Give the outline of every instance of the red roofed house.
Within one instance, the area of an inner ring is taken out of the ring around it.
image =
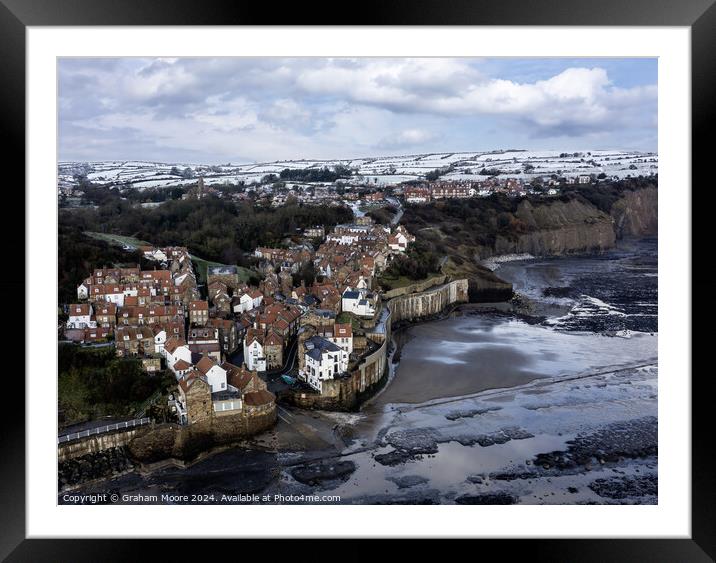
[[[333,335],[327,338],[349,354],[353,352],[353,343],[352,326],[349,322],[345,324],[337,323],[333,327]]]
[[[209,307],[207,301],[191,301],[189,304],[189,320],[191,325],[200,326],[205,326],[209,317]]]
[[[92,328],[96,327],[96,322],[93,318],[93,311],[92,306],[88,303],[83,304],[70,304],[68,312],[69,318],[65,326],[70,329],[81,328],[81,329],[88,328]]]

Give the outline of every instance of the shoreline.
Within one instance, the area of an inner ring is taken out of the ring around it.
[[[410,321],[400,321],[394,325],[387,351],[387,373],[384,381],[374,394],[361,403],[355,413],[370,416],[384,410],[380,407],[374,412],[370,412],[370,408],[375,405],[375,401],[389,389],[394,382],[401,364],[401,356],[404,348],[412,339],[409,329],[452,318],[464,316],[487,314],[513,318],[531,324],[539,323],[542,317],[535,314],[532,300],[517,292],[509,301],[481,303],[457,303],[449,305],[441,313]],[[121,473],[81,483],[62,489],[59,494],[106,482],[134,473],[141,477],[150,476],[164,469],[188,469],[199,463],[227,451],[233,450],[249,452],[253,450],[278,454],[294,453],[302,457],[312,450],[298,450],[283,446],[269,448],[269,443],[261,444],[275,430],[275,426],[250,439],[215,447],[200,453],[193,459],[186,461],[180,459],[170,458],[149,464],[136,463],[134,467]],[[412,410],[438,404],[455,402],[481,396],[487,392],[505,392],[536,384],[534,379],[525,384],[509,385],[505,387],[495,387],[468,394],[443,397],[417,403],[386,403],[395,405],[394,410],[401,412],[406,409]],[[572,378],[594,377],[595,373],[576,374],[567,377]],[[311,410],[295,407],[303,415],[308,417]],[[327,459],[336,455],[327,456],[319,455],[317,459]],[[317,413],[330,412],[318,410]]]

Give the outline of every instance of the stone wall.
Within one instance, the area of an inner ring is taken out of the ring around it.
[[[248,413],[242,412],[211,417],[210,419],[185,426],[174,424],[162,424],[140,427],[93,436],[58,445],[58,461],[63,462],[118,448],[125,448],[132,459],[143,463],[157,461],[169,458],[182,459],[190,459],[199,453],[212,447],[239,441],[268,429],[275,424],[277,413],[275,402],[268,405],[253,409]]]
[[[71,459],[79,458],[86,455],[97,453],[114,448],[120,448],[128,445],[135,436],[141,429],[141,427],[135,427],[130,429],[126,429],[91,436],[70,442],[66,442],[58,445],[58,461],[61,462]]]
[[[468,302],[468,280],[461,279],[449,282],[439,287],[423,292],[400,296],[390,300],[387,305],[390,309],[393,323],[404,321],[413,321],[440,314],[453,304],[458,303]]]
[[[269,429],[275,424],[277,416],[276,404],[272,403],[261,412],[255,412],[250,415],[243,413],[212,418],[192,425],[184,426],[173,424],[160,424],[147,429],[140,430],[126,448],[132,460],[142,463],[151,463],[171,458],[181,460],[190,460],[213,447],[235,443]]]
[[[375,334],[368,334],[369,338],[380,345],[375,351],[360,360],[348,377],[322,381],[322,393],[310,390],[287,390],[279,393],[279,400],[306,409],[313,409],[335,411],[349,411],[354,410],[358,407],[362,394],[367,393],[381,382],[387,372],[387,349],[390,341],[391,317],[389,313],[384,319],[384,332],[380,333],[381,339],[374,339]]]

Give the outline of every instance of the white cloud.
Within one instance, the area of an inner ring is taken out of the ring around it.
[[[656,84],[628,87],[614,83],[605,69],[598,66],[566,68],[543,80],[521,81],[484,75],[475,59],[449,58],[398,59],[172,58],[164,59],[74,59],[60,63],[60,151],[64,158],[112,147],[118,154],[103,154],[102,158],[140,157],[138,149],[193,154],[206,162],[311,157],[335,158],[374,155],[404,148],[426,150],[456,150],[458,139],[463,150],[475,150],[493,139],[568,138],[639,138],[656,138]],[[481,137],[479,131],[496,133]]]
[[[436,134],[422,129],[412,128],[398,131],[393,135],[383,138],[378,144],[380,147],[396,149],[403,148],[415,147],[434,140],[438,137]]]

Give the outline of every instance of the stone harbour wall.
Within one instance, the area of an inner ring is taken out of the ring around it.
[[[113,432],[58,445],[58,460],[61,464],[73,460],[84,461],[102,458],[101,453],[116,450],[125,451],[132,462],[149,463],[171,458],[181,460],[188,460],[213,447],[233,443],[260,433],[270,428],[275,424],[277,416],[276,404],[272,403],[249,413],[243,412],[216,417],[185,426],[167,423],[134,428],[130,430]]]
[[[72,459],[79,458],[83,456],[97,453],[115,448],[121,448],[128,445],[142,427],[135,427],[127,430],[120,430],[103,434],[95,435],[70,442],[66,442],[58,445],[58,461],[61,462]]]
[[[399,296],[383,303],[389,312],[382,322],[382,332],[370,334],[371,339],[380,345],[378,349],[361,360],[348,377],[324,381],[321,393],[306,389],[290,389],[279,393],[279,400],[300,408],[335,411],[351,411],[357,409],[362,400],[377,390],[384,383],[388,370],[388,351],[393,322],[413,321],[438,315],[454,304],[468,302],[468,279],[459,279],[426,291]]]
[[[404,321],[413,321],[440,314],[453,304],[468,302],[468,279],[459,279],[447,283],[439,287],[422,292],[400,296],[390,300],[387,305],[390,309],[393,323]]]
[[[132,460],[142,463],[152,463],[166,459],[191,460],[201,453],[215,447],[238,442],[269,429],[275,424],[277,416],[276,404],[274,403],[264,411],[250,415],[244,413],[215,417],[186,426],[174,424],[161,424],[145,430],[140,430],[134,439],[127,446],[128,453]]]

